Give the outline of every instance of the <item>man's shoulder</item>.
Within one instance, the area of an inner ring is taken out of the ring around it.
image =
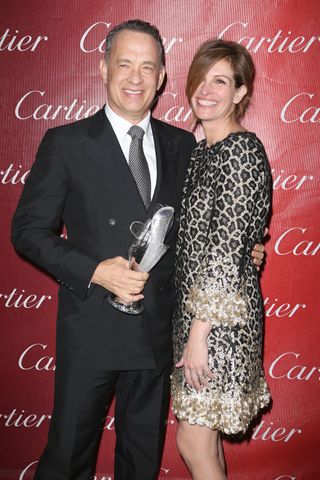
[[[157,128],[160,133],[166,134],[170,136],[181,136],[193,142],[195,142],[195,138],[193,134],[190,132],[186,130],[181,128],[162,121],[153,117],[152,118],[152,124]]]
[[[101,125],[106,121],[106,117],[103,109],[102,109],[89,117],[84,118],[71,123],[54,127],[51,130],[53,133],[63,137],[66,136],[70,136],[81,135],[91,129],[96,127],[97,125]]]

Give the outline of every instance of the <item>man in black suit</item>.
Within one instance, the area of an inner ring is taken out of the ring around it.
[[[94,471],[104,417],[115,392],[116,399],[115,422],[116,427],[115,480],[155,480],[160,465],[169,399],[169,380],[171,357],[171,320],[174,297],[172,278],[181,193],[188,161],[196,139],[189,133],[150,117],[150,107],[165,75],[163,46],[158,30],[146,22],[135,20],[117,26],[109,33],[106,43],[106,55],[100,66],[108,97],[107,105],[95,115],[75,123],[48,130],[41,143],[13,220],[13,243],[18,251],[48,272],[60,282],[57,329],[54,409],[46,448],[39,462],[35,480],[88,480]],[[128,226],[135,220],[146,221],[156,203],[174,206],[176,212],[175,223],[166,240],[171,247],[150,274],[131,271],[126,260],[132,239]],[[150,174],[151,202],[149,209],[145,207],[128,164],[131,139],[128,132],[133,124],[144,129],[143,147]],[[133,316],[114,310],[106,300],[110,291],[128,302],[144,298],[144,314]],[[67,240],[59,235],[61,221],[67,227]]]
[[[145,22],[131,21],[116,27],[108,34],[106,54],[100,65],[108,99],[106,107],[90,118],[49,130],[44,136],[13,220],[13,243],[18,251],[54,276],[60,283],[57,330],[54,410],[49,432],[48,444],[40,460],[35,478],[39,480],[88,480],[94,471],[103,420],[115,390],[116,400],[115,423],[116,427],[115,476],[116,480],[150,480],[156,477],[160,462],[169,398],[169,379],[171,355],[171,318],[174,296],[171,282],[174,262],[174,249],[181,192],[188,160],[195,143],[193,135],[150,117],[150,106],[164,79],[164,51],[158,30]],[[128,227],[135,220],[146,221],[156,203],[174,206],[177,219],[166,240],[171,248],[149,275],[129,270],[127,258],[129,247],[133,240]],[[152,200],[148,211],[142,200],[128,164],[131,137],[127,133],[132,124],[144,128],[143,147],[150,171]],[[128,302],[144,298],[144,313],[134,317],[113,309],[106,300],[110,291]],[[67,239],[58,236],[62,220],[67,230]]]

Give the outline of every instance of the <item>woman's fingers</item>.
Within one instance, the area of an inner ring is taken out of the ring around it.
[[[200,391],[202,389],[202,385],[201,385],[199,376],[198,375],[195,370],[190,370],[190,374],[192,385],[197,391]]]
[[[214,375],[211,371],[208,366],[204,367],[202,370],[198,369],[189,368],[185,366],[184,371],[185,378],[187,383],[192,387],[193,387],[198,391],[199,391],[204,387],[208,386],[208,382],[214,378]]]
[[[175,364],[176,368],[179,368],[183,366],[184,364],[183,356],[179,361],[176,365]]]

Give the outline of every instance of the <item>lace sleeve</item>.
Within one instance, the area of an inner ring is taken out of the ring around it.
[[[230,149],[224,153],[221,169],[215,188],[215,200],[212,212],[212,223],[209,234],[208,248],[204,253],[204,257],[200,271],[195,282],[191,287],[187,303],[187,307],[194,317],[203,321],[209,321],[214,325],[242,325],[246,323],[247,317],[247,310],[244,279],[242,272],[243,261],[246,252],[250,252],[254,243],[262,239],[264,227],[267,219],[270,201],[266,171],[267,160],[264,153],[256,149],[249,149],[247,143],[243,142],[245,147],[241,151],[237,143],[237,148]]]

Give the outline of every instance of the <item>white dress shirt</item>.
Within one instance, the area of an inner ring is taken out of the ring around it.
[[[157,178],[157,168],[156,155],[153,135],[150,120],[151,115],[149,110],[149,112],[137,125],[142,128],[145,132],[143,139],[143,149],[147,162],[150,174],[151,186],[151,200],[155,190]],[[129,165],[129,151],[132,137],[127,133],[132,125],[129,121],[121,117],[112,110],[108,104],[105,105],[105,112],[107,117],[111,124],[127,162]]]

